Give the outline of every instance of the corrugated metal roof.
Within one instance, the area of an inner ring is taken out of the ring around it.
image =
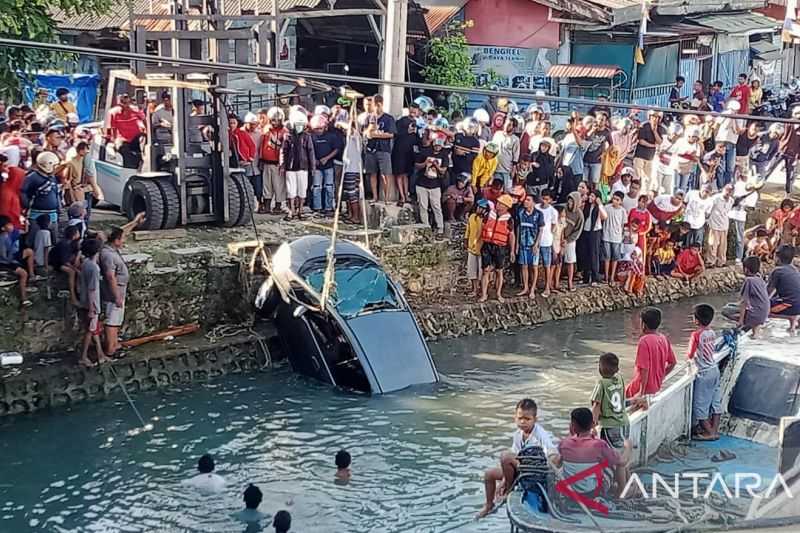
[[[575,64],[557,64],[551,66],[547,73],[547,77],[556,78],[556,77],[565,78],[603,78],[607,79],[612,78],[622,69],[615,65],[597,65]]]
[[[762,41],[764,40],[750,43],[750,50],[754,57],[766,61],[771,61],[779,59],[782,57],[782,51],[779,46],[768,41]]]
[[[613,9],[619,9],[631,7],[636,6],[641,6],[641,0],[588,0],[592,3],[606,8]]]
[[[733,13],[720,13],[689,17],[689,20],[699,25],[711,28],[720,32],[731,34],[745,35],[753,33],[766,32],[770,32],[774,31],[781,26],[782,22],[767,16],[753,12],[737,12]]]
[[[451,20],[463,7],[466,3],[466,0],[464,0],[457,5],[447,6],[433,6],[425,8],[424,16],[426,25],[430,34],[434,33]]]

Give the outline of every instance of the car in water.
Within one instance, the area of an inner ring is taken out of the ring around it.
[[[388,393],[414,385],[436,383],[439,378],[430,352],[412,311],[400,287],[386,274],[376,257],[360,245],[346,240],[336,240],[330,292],[325,305],[321,305],[324,282],[329,263],[327,255],[332,240],[321,236],[306,236],[288,243],[282,244],[272,257],[271,274],[260,287],[256,302],[257,312],[262,317],[274,319],[280,340],[293,371],[345,389],[374,394]]]

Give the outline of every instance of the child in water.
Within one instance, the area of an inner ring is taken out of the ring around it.
[[[512,447],[510,451],[506,451],[501,454],[499,467],[491,468],[484,473],[485,495],[485,505],[478,514],[476,518],[482,518],[492,512],[495,506],[495,497],[502,499],[507,495],[511,488],[519,466],[518,455],[525,449],[531,447],[540,447],[546,456],[555,457],[558,453],[551,434],[537,423],[537,414],[538,408],[534,400],[525,397],[517,403],[515,413],[515,421],[517,429],[512,437]],[[498,482],[503,482],[499,491],[497,487]]]
[[[347,450],[341,450],[336,454],[335,461],[337,469],[335,476],[335,482],[338,484],[348,484],[351,478],[351,472],[350,468],[351,462],[351,456]]]

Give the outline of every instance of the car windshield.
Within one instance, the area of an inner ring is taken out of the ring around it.
[[[384,271],[375,263],[359,258],[337,258],[334,273],[334,283],[331,289],[330,299],[340,314],[345,318],[352,318],[365,313],[381,309],[401,309],[397,296]],[[318,292],[322,291],[326,263],[320,260],[304,270],[303,276],[308,284]]]

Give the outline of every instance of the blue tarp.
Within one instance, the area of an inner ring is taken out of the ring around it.
[[[48,100],[52,102],[56,101],[55,91],[59,88],[64,87],[70,91],[70,98],[75,104],[81,123],[91,122],[94,117],[94,110],[100,77],[94,74],[77,74],[69,75],[47,74],[36,74],[29,77],[23,85],[23,95],[26,102],[31,105],[36,97],[38,90],[43,88],[48,90]]]

